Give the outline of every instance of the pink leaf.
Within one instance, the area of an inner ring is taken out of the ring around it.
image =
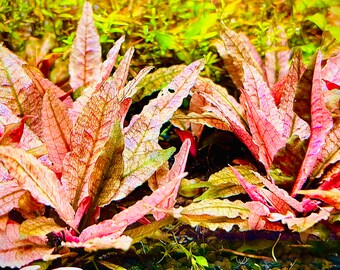
[[[0,182],[0,216],[1,216],[7,213],[13,209],[13,208],[17,208],[19,206],[18,203],[20,198],[24,193],[25,191],[18,185],[17,181],[14,180],[10,181]]]
[[[61,185],[59,180],[53,172],[43,165],[33,156],[27,153],[21,149],[8,146],[1,146],[0,151],[1,161],[8,170],[11,175],[18,181],[19,186],[23,189],[28,190],[35,199],[43,204],[51,206],[56,209],[61,218],[66,222],[71,225],[74,217],[74,212],[68,201],[65,200],[63,187]]]
[[[67,112],[66,107],[57,97],[51,90],[47,90],[44,96],[43,101],[42,111],[43,127],[43,131],[44,139],[48,152],[49,159],[54,163],[53,165],[57,172],[61,172],[62,167],[62,163],[66,154],[70,151],[70,138],[72,126],[72,123]]]
[[[293,108],[295,93],[299,80],[305,70],[302,59],[302,55],[300,51],[294,54],[293,61],[291,66],[286,77],[281,99],[279,106],[279,111],[280,117],[283,121],[283,135],[286,139],[296,134],[300,136],[300,138],[307,138],[309,135],[309,128],[306,122],[302,121],[302,119],[297,116],[293,110]]]
[[[333,121],[330,113],[327,109],[324,102],[321,83],[321,66],[322,54],[319,52],[316,60],[313,79],[313,84],[311,94],[311,134],[308,147],[305,158],[302,165],[294,185],[292,192],[293,197],[302,187],[307,178],[312,172],[316,162],[321,150],[325,143],[325,139],[327,134],[333,125]]]
[[[19,143],[18,147],[24,149],[24,150],[28,150],[28,149],[42,146],[42,142],[34,132],[25,124],[24,127],[23,134]],[[21,119],[14,114],[9,108],[1,103],[0,104],[0,133],[4,133],[4,130],[1,130],[2,126],[8,125],[10,124],[19,122]]]
[[[72,98],[60,88],[56,85],[47,79],[43,77],[43,76],[39,70],[33,67],[29,66],[24,66],[23,68],[32,80],[33,83],[35,87],[39,92],[42,97],[43,97],[45,93],[48,89],[52,92],[64,103],[67,108],[72,108],[73,104]]]
[[[293,198],[284,190],[279,188],[278,186],[271,182],[267,179],[259,174],[255,172],[254,174],[258,177],[269,190],[271,192],[270,196],[264,196],[271,205],[279,212],[285,215],[289,209],[288,205],[292,207],[296,210],[300,212],[303,212],[303,206],[300,202]],[[267,195],[269,195],[268,192]]]
[[[278,110],[275,104],[275,102],[270,90],[260,74],[259,74],[255,68],[245,63],[243,65],[244,73],[243,82],[244,88],[241,93],[245,96],[245,101],[249,107],[250,103],[257,110],[262,110],[268,121],[274,126],[277,131],[281,133],[283,129],[283,124]],[[241,99],[241,104],[243,103]]]
[[[217,91],[213,91],[214,95],[208,95],[204,93],[201,93],[202,97],[203,95],[207,101],[211,103],[215,107],[207,107],[204,109],[210,111],[213,113],[219,118],[230,126],[229,130],[233,132],[248,148],[254,156],[254,157],[258,158],[258,154],[259,150],[258,146],[254,143],[251,136],[248,131],[248,126],[245,125],[246,121],[243,117],[243,109],[239,104],[235,106],[237,103],[234,98],[225,93]],[[240,111],[239,108],[242,108]]]
[[[266,52],[265,57],[265,67],[268,79],[268,83],[271,88],[275,83],[283,78],[287,74],[289,67],[289,60],[291,55],[291,51],[289,50],[288,45],[286,34],[282,26],[279,25],[277,28],[270,28],[268,32],[270,36],[271,35],[278,35],[268,46],[272,48],[276,48],[276,49]],[[278,47],[281,50],[277,50]]]
[[[338,53],[337,55],[328,59],[326,65],[322,68],[321,75],[323,82],[322,81],[323,89],[325,90],[340,89],[340,54]]]
[[[137,202],[133,205],[117,214],[110,220],[106,220],[95,225],[93,225],[87,228],[80,234],[79,238],[81,242],[98,237],[107,236],[111,236],[114,238],[118,238],[123,232],[128,225],[132,224],[137,221],[145,215],[156,208],[160,203],[174,194],[174,191],[183,177],[185,175],[179,175],[169,181],[164,185],[153,192],[150,196],[146,196],[141,200]]]
[[[260,188],[252,184],[248,183],[244,177],[238,172],[238,170],[231,166],[230,167],[237,179],[246,191],[251,199],[254,201],[256,201],[260,202],[264,205],[268,207],[269,207],[267,203],[265,198],[263,196],[260,191]]]
[[[0,237],[1,241],[0,250],[0,267],[20,267],[29,263],[36,260],[42,259],[45,255],[49,255],[53,252],[54,248],[51,248],[46,245],[47,237],[31,237],[24,239],[20,236],[19,231],[20,225],[11,221],[10,220],[7,224],[5,232],[0,230]]]
[[[125,148],[123,153],[125,166],[124,173],[125,176],[118,193],[116,194],[115,199],[120,199],[128,194],[138,186],[145,182],[157,169],[166,160],[159,160],[157,156],[163,155],[164,158],[168,158],[170,153],[171,148],[163,151],[158,144],[158,138],[160,129],[164,122],[168,121],[176,110],[182,103],[183,98],[189,94],[189,91],[194,84],[200,71],[203,67],[204,61],[200,60],[191,64],[185,69],[166,87],[161,91],[156,99],[151,100],[149,104],[145,106],[140,114],[133,117],[128,127],[124,128],[125,138]]]
[[[119,94],[126,83],[129,72],[130,64],[134,52],[134,48],[132,47],[128,49],[123,58],[119,64],[116,70],[112,76],[113,80],[114,83]]]
[[[71,134],[71,152],[65,158],[63,164],[63,169],[62,182],[66,192],[65,196],[72,205],[76,209],[81,200],[88,195],[88,186],[89,178],[92,172],[93,167],[105,143],[108,139],[119,110],[119,104],[116,97],[117,93],[110,83],[105,82],[90,98],[76,122]]]
[[[316,163],[315,163],[312,175],[313,178],[317,178],[321,176],[326,168],[329,168],[330,165],[335,163],[339,161],[340,159],[340,121],[335,121],[333,126],[332,128],[328,133],[325,139],[325,143],[322,148],[320,154],[318,155]]]
[[[292,218],[291,217],[282,219],[282,223],[288,225],[289,229],[290,229],[296,232],[302,232],[308,229],[317,223],[322,220],[326,220],[328,219],[333,208],[334,207],[322,207],[319,213],[313,213],[306,217]]]
[[[248,223],[251,230],[258,230],[277,231],[283,231],[284,227],[279,223],[275,222],[271,222],[266,218],[270,215],[270,211],[267,206],[258,201],[254,201],[250,202],[246,202],[245,205],[250,211],[250,213],[248,219]]]
[[[181,148],[177,155],[175,155],[175,161],[171,169],[165,177],[159,181],[159,186],[165,185],[166,183],[171,181],[172,179],[177,177],[178,175],[182,175],[184,172],[187,160],[188,154],[191,148],[191,143],[190,139],[186,139],[183,143]],[[173,193],[169,198],[164,198],[166,199],[159,204],[158,203],[157,207],[165,210],[170,210],[175,204],[180,182],[181,181],[179,181],[177,186],[174,188]],[[153,214],[156,220],[158,220],[163,219],[166,215],[166,213],[157,211],[153,211]]]
[[[87,86],[92,83],[95,82],[100,75],[101,59],[101,49],[99,40],[99,36],[96,29],[92,15],[92,8],[90,2],[85,2],[83,8],[83,13],[80,21],[77,28],[76,35],[72,48],[70,58],[69,70],[70,76],[70,84],[72,89],[76,89],[80,87]]]
[[[108,52],[106,60],[102,63],[101,68],[101,78],[100,82],[102,82],[106,80],[110,75],[115,64],[120,48],[122,44],[125,40],[125,36],[123,36],[116,41],[114,46]]]
[[[285,146],[285,141],[281,134],[267,119],[262,110],[255,109],[252,103],[247,102],[249,111],[247,112],[249,125],[252,135],[252,141],[258,146],[259,150],[258,155],[260,160],[264,165],[268,172],[273,161],[274,157],[281,148]]]
[[[330,205],[335,207],[335,209],[340,210],[340,190],[337,188],[332,188],[334,189],[326,190],[319,190],[321,189],[313,190],[301,190],[297,193],[307,196],[308,198],[312,198],[321,200],[329,204]]]

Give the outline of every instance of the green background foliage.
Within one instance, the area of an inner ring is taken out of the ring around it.
[[[145,0],[125,1],[108,0],[104,1],[92,1],[95,19],[101,40],[104,56],[115,40],[122,35],[126,35],[126,41],[123,47],[125,51],[132,45],[136,51],[131,70],[136,72],[142,67],[149,65],[157,67],[166,67],[176,64],[188,64],[202,57],[206,59],[205,75],[218,82],[225,72],[222,63],[213,45],[213,40],[218,37],[221,20],[230,28],[238,32],[242,32],[248,37],[262,56],[268,51],[285,49],[278,42],[279,32],[271,29],[280,26],[285,30],[289,47],[300,47],[304,54],[305,58],[309,58],[320,46],[331,46],[330,53],[334,50],[334,45],[340,41],[340,29],[339,25],[340,7],[337,0],[299,0],[295,1],[263,0],[251,1],[246,3],[240,0],[233,1],[227,0],[172,0],[168,1],[154,0]],[[40,39],[48,33],[52,33],[56,37],[52,47],[54,52],[68,52],[72,43],[77,23],[80,17],[83,0],[64,0],[60,1],[44,0],[0,0],[0,38],[8,48],[27,58],[25,48],[29,40],[33,37]]]

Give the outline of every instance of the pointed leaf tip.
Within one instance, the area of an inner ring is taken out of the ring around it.
[[[74,40],[70,57],[69,71],[70,75],[70,84],[72,89],[76,89],[80,87],[87,86],[92,83],[96,81],[100,75],[101,57],[101,48],[99,38],[96,27],[95,28],[94,20],[92,16],[93,12],[90,2],[85,2],[83,8],[83,13],[77,28],[75,40]]]

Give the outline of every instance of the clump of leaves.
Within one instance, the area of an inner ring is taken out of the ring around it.
[[[174,152],[175,148],[162,149],[158,143],[160,128],[170,118],[194,84],[203,65],[203,61],[197,61],[188,66],[147,105],[124,126],[125,117],[131,104],[131,99],[137,89],[136,85],[152,68],[142,69],[134,79],[126,84],[133,48],[128,50],[112,76],[110,75],[124,37],[120,38],[109,52],[106,60],[102,63],[99,39],[92,16],[91,4],[86,1],[73,45],[69,65],[71,91],[66,93],[4,47],[0,47],[1,82],[0,107],[1,112],[0,163],[0,232],[2,243],[0,250],[0,267],[20,267],[38,259],[50,260],[75,256],[72,248],[83,248],[87,251],[112,248],[127,250],[134,239],[123,234],[126,228],[152,211],[156,220],[164,218],[174,205],[180,181],[184,175],[185,164],[191,141],[185,141],[175,158],[173,165],[170,170],[167,161]],[[108,218],[102,215],[111,202],[118,201],[127,196],[136,188],[148,180],[153,192],[122,211]],[[51,246],[46,235],[53,235],[63,240],[57,247]],[[74,101],[69,97],[71,93],[80,96]]]
[[[317,53],[307,68],[303,63],[301,53],[295,51],[290,68],[288,62],[290,52],[266,54],[265,65],[246,37],[223,26],[221,33],[222,42],[216,44],[230,75],[240,92],[239,102],[224,88],[215,84],[209,80],[199,78],[196,83],[193,98],[201,100],[203,113],[192,112],[187,115],[178,115],[173,120],[180,127],[191,127],[184,122],[190,120],[193,124],[202,123],[215,128],[231,131],[242,141],[259,163],[263,165],[263,170],[255,164],[229,166],[210,176],[208,181],[186,186],[182,189],[191,190],[204,187],[206,191],[191,204],[183,208],[176,209],[175,216],[194,226],[199,225],[213,229],[220,228],[230,231],[236,224],[240,230],[284,230],[286,225],[293,231],[318,234],[327,227],[313,226],[322,221],[330,230],[338,231],[339,211],[339,167],[340,161],[339,82],[340,78],[339,67],[339,54],[332,57],[323,63],[321,51]],[[240,200],[243,193],[248,193],[248,200]]]

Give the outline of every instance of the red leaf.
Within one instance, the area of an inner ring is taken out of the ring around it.
[[[27,150],[31,148],[41,147],[43,143],[40,140],[34,132],[26,125],[24,125],[25,127],[19,144],[18,147]],[[10,109],[1,103],[0,104],[0,134],[1,132],[2,125],[4,126],[21,121],[21,119],[14,114]]]
[[[289,212],[294,212],[289,208],[291,207],[300,212],[304,211],[303,205],[298,201],[290,196],[285,190],[281,189],[274,184],[272,183],[264,177],[255,172],[254,174],[259,178],[268,189],[268,193],[265,189],[261,189],[260,192],[273,207],[280,213],[285,215]]]
[[[333,83],[325,79],[322,80],[326,83],[326,86],[329,91],[330,90],[336,89],[340,89],[340,85]]]
[[[253,141],[259,148],[259,159],[264,165],[267,171],[268,171],[275,155],[279,149],[283,147],[285,143],[285,141],[282,135],[283,125],[280,115],[270,91],[260,74],[251,66],[244,64],[244,77],[243,81],[244,87],[240,98],[245,107],[248,108],[247,113],[247,118]]]
[[[323,96],[321,82],[321,66],[322,54],[319,52],[316,60],[313,79],[313,84],[311,94],[311,134],[306,155],[294,185],[292,192],[292,196],[296,195],[297,191],[301,189],[307,178],[313,171],[314,167],[316,163],[321,150],[325,143],[325,139],[329,131],[333,125],[333,121],[330,113],[326,108]]]
[[[328,59],[325,66],[323,68],[321,74],[322,72],[323,85],[326,84],[326,87],[323,87],[324,90],[328,90],[339,89],[340,91],[340,54],[338,53],[337,55]]]
[[[5,128],[4,132],[0,138],[0,145],[18,146],[19,143],[22,137],[24,129],[24,125],[27,119],[29,118],[33,118],[33,116],[29,115],[25,115],[21,120],[20,122],[11,124],[5,126]]]
[[[180,138],[183,143],[186,139],[189,139],[191,143],[190,149],[190,153],[195,159],[197,156],[197,147],[196,140],[192,132],[186,130],[182,130],[175,128],[175,131]]]
[[[294,54],[291,66],[286,77],[281,99],[279,106],[279,112],[280,116],[283,121],[283,135],[286,139],[290,137],[295,134],[300,136],[300,138],[308,138],[309,134],[309,128],[306,122],[302,121],[295,113],[293,110],[295,91],[299,81],[302,75],[305,70],[302,59],[302,55],[300,51],[296,51],[298,52]]]

